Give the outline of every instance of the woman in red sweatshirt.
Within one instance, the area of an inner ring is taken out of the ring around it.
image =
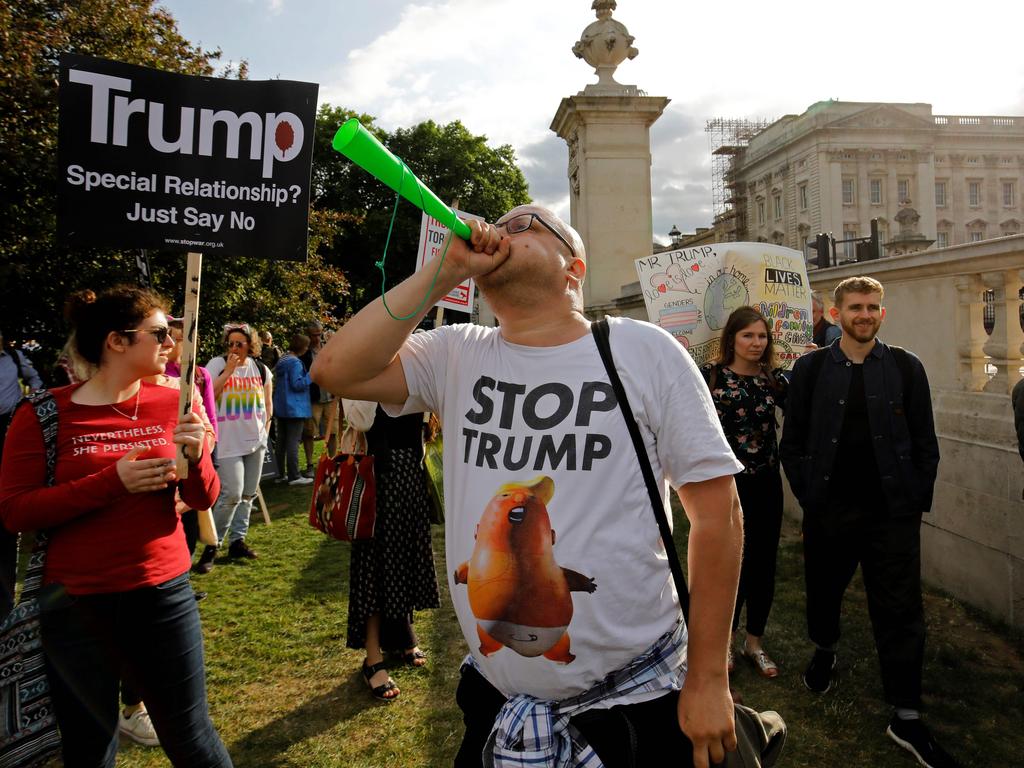
[[[174,766],[223,768],[233,764],[208,715],[201,625],[188,576],[190,560],[175,503],[175,486],[190,508],[210,508],[219,493],[219,479],[204,448],[205,430],[197,413],[177,420],[178,391],[142,381],[145,377],[163,373],[172,344],[161,299],[146,290],[122,286],[76,302],[71,315],[77,353],[99,369],[87,382],[53,390],[58,412],[56,483],[48,488],[41,428],[31,408],[22,405],[13,417],[0,471],[0,519],[9,531],[49,530],[41,619],[48,674],[61,735],[65,768],[114,766],[118,743],[118,686],[122,672],[141,692],[164,750]],[[190,465],[187,479],[178,479],[173,462],[178,444],[183,446]]]

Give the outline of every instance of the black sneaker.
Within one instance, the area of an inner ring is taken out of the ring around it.
[[[206,545],[199,559],[192,569],[196,574],[208,574],[214,568],[214,560],[218,551],[217,546]]]
[[[803,683],[808,690],[819,694],[829,691],[833,682],[833,674],[837,664],[837,654],[832,651],[817,649],[814,654],[808,666],[802,676]]]
[[[935,741],[926,727],[919,719],[905,720],[899,718],[894,713],[886,730],[886,735],[902,748],[910,752],[923,767],[930,768],[959,768],[959,764]]]
[[[208,593],[204,591],[194,591],[194,598],[196,602],[199,602],[206,599],[208,597]]]
[[[239,539],[234,541],[229,545],[228,552],[229,557],[234,558],[258,559],[257,553],[247,546],[244,539]]]

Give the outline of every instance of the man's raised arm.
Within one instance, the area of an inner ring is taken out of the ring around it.
[[[311,377],[321,388],[346,398],[402,404],[409,396],[404,372],[397,356],[403,344],[429,309],[441,298],[465,279],[489,272],[499,266],[508,256],[508,243],[501,238],[494,227],[483,222],[469,221],[472,232],[470,243],[449,234],[451,241],[438,273],[439,256],[430,261],[420,270],[386,293],[388,310],[379,297],[355,315],[333,336],[317,356],[310,371]],[[422,301],[422,310],[405,320],[396,320],[391,313],[399,317],[411,314]],[[431,291],[435,273],[438,277]]]

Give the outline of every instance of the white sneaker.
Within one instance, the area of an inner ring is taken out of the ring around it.
[[[314,479],[309,477],[303,477],[305,476],[288,481],[288,486],[303,486],[310,485],[314,483]]]
[[[119,715],[119,732],[139,744],[146,746],[159,746],[160,742],[151,721],[149,714],[144,708],[126,718],[122,709]]]

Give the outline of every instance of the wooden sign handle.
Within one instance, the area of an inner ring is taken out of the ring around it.
[[[180,363],[181,374],[178,411],[180,419],[192,412],[194,396],[196,355],[198,342],[198,331],[202,253],[188,252],[183,323],[183,347]],[[177,450],[176,469],[179,479],[188,478],[189,465],[184,453],[184,446],[179,446]]]

